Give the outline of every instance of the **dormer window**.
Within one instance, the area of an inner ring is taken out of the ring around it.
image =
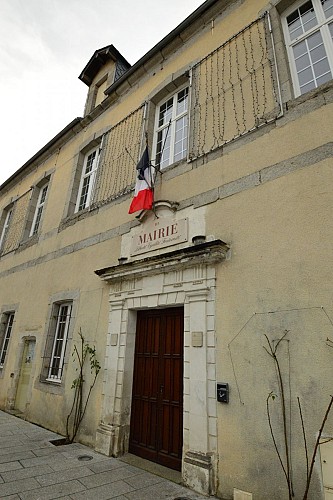
[[[109,87],[128,70],[131,66],[112,44],[96,51],[91,58],[86,66],[80,74],[79,79],[86,84],[89,88],[85,109],[85,115],[90,113],[107,97],[104,92]]]
[[[105,75],[101,82],[100,82],[96,85],[95,94],[96,95],[95,99],[95,103],[94,107],[97,107],[106,97],[106,95],[104,93],[107,87],[107,75]]]

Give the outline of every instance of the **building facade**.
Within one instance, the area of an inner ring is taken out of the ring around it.
[[[333,494],[333,414],[327,411],[331,399],[333,323],[332,285],[332,214],[333,44],[333,0],[208,0],[131,67],[113,45],[95,51],[79,78],[89,87],[83,118],[76,118],[0,187],[0,408],[21,413],[26,419],[63,434],[73,398],[72,382],[76,377],[72,351],[79,343],[80,330],[102,365],[77,438],[105,455],[119,456],[128,452],[181,471],[184,483],[200,493],[238,500],[303,498],[314,448],[315,454],[308,499],[330,499]],[[148,141],[154,187],[154,209],[128,214],[136,178],[136,165]],[[304,435],[308,451],[307,471]]]

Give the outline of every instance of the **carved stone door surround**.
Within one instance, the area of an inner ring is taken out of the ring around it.
[[[225,259],[228,249],[226,244],[219,239],[174,251],[141,259],[96,271],[100,278],[110,284],[109,305],[110,305],[109,326],[104,364],[101,421],[96,434],[96,450],[109,456],[118,456],[128,451],[136,323],[136,312],[141,309],[174,307],[178,305],[184,306],[184,397],[182,474],[184,482],[192,489],[208,495],[216,493],[217,441],[216,375],[215,344],[215,314],[216,266]]]

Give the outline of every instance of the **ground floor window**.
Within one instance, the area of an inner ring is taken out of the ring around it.
[[[3,331],[1,346],[0,355],[0,367],[1,369],[4,365],[5,360],[8,349],[11,334],[13,326],[14,318],[14,313],[5,313],[4,316]]]
[[[72,304],[71,302],[65,302],[67,303],[55,304],[53,319],[53,324],[51,334],[53,338],[52,352],[50,358],[50,364],[48,370],[47,380],[58,382],[61,382],[68,334],[71,316]]]

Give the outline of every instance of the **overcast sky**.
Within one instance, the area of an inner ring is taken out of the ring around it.
[[[0,60],[1,142],[0,185],[27,161],[75,117],[82,116],[88,87],[79,80],[78,76],[96,50],[111,43],[132,65],[198,7],[203,0],[90,0],[0,0]]]

